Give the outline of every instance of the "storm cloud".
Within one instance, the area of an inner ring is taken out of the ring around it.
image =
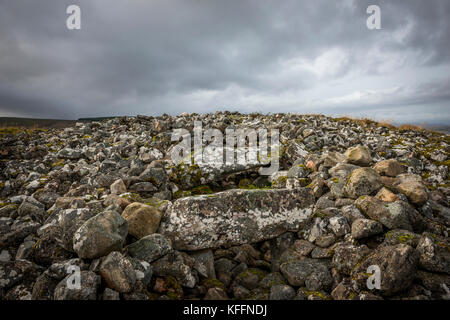
[[[64,1],[0,0],[0,116],[18,116],[73,119],[84,117],[145,114],[149,115],[211,112],[225,110],[273,112],[322,113],[332,115],[364,116],[397,122],[432,123],[450,124],[450,0],[397,0],[311,1],[289,0],[278,1],[260,0],[132,0],[125,1],[93,0]],[[73,3],[81,7],[81,30],[67,30],[66,25],[66,8]],[[381,30],[369,30],[366,25],[368,6],[373,4],[381,7]]]

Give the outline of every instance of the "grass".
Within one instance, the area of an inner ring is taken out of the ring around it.
[[[33,127],[29,128],[17,126],[0,126],[0,135],[16,135],[21,133],[25,133],[29,135],[30,135],[36,132],[46,132],[49,130],[43,128]]]
[[[404,124],[398,126],[394,125],[392,120],[386,119],[388,120],[377,120],[370,118],[365,117],[361,118],[349,116],[340,116],[342,117],[333,118],[333,120],[337,122],[340,121],[346,121],[350,122],[355,123],[364,127],[372,126],[377,127],[382,127],[394,130],[405,131],[428,131],[424,125],[420,125]]]

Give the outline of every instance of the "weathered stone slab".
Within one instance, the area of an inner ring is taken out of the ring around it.
[[[214,194],[182,198],[177,200],[169,206],[161,223],[159,232],[172,240],[173,247],[178,250],[194,250],[251,243],[276,237],[287,231],[297,231],[301,222],[305,220],[311,215],[314,202],[314,197],[307,188],[302,189],[242,190],[238,189],[230,190]]]

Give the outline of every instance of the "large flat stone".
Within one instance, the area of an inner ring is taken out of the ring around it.
[[[287,231],[297,231],[301,222],[305,220],[311,215],[314,202],[314,197],[307,188],[291,190],[285,189],[261,190],[230,190],[214,194],[182,198],[177,200],[169,206],[161,223],[159,232],[172,240],[173,247],[178,250],[194,250],[252,243],[273,238]]]

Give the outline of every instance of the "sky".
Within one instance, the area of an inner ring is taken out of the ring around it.
[[[450,0],[308,0],[43,0],[0,0],[0,116],[69,119],[106,116],[180,114],[184,112],[208,113],[218,110],[271,113],[285,112],[342,116],[366,117],[398,123],[450,124]],[[81,30],[68,30],[66,8],[73,3],[81,8]],[[379,5],[381,13],[381,29],[370,30],[365,23],[370,15],[366,12],[368,5]]]

